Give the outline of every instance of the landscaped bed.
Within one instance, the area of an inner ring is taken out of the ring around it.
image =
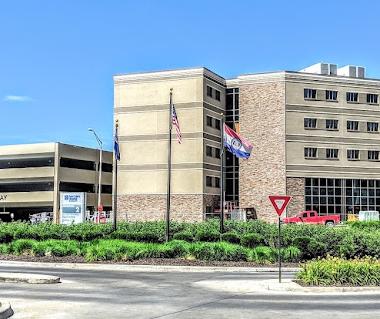
[[[366,258],[349,260],[331,257],[326,259],[320,259],[309,261],[301,266],[301,271],[297,274],[297,278],[296,282],[305,286],[354,286],[380,286],[380,261],[373,258]]]
[[[165,262],[170,260],[182,263],[239,263],[272,264],[276,262],[278,257],[277,240],[277,225],[258,221],[240,222],[226,221],[225,226],[226,232],[220,235],[218,220],[197,223],[184,223],[172,222],[170,235],[172,241],[165,244],[165,222],[155,222],[119,223],[117,231],[113,232],[111,224],[82,224],[66,226],[46,223],[35,225],[24,223],[0,223],[0,259],[15,259],[26,258],[37,260],[58,258],[78,262],[86,261],[91,262],[106,261],[119,262],[150,261]],[[364,223],[355,222],[344,227],[328,227],[321,225],[283,225],[282,230],[282,261],[293,263],[331,256],[348,259],[370,257],[377,259],[380,257],[380,222]]]
[[[81,257],[85,262],[104,261],[129,261],[145,259],[179,259],[191,261],[195,260],[199,261],[216,262],[253,262],[256,264],[270,264],[276,261],[278,257],[278,250],[272,247],[258,246],[254,248],[249,248],[238,245],[225,242],[210,243],[208,242],[192,243],[176,240],[164,244],[131,242],[123,240],[97,240],[89,242],[82,242],[71,240],[52,240],[40,241],[28,239],[19,239],[7,244],[0,244],[0,254],[5,255],[44,257]],[[298,248],[290,246],[282,249],[282,257],[285,262],[295,263],[299,261],[301,254]]]

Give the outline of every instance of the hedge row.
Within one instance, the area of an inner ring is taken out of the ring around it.
[[[260,246],[252,249],[229,243],[224,242],[212,243],[205,242],[191,243],[175,240],[165,244],[149,243],[129,242],[122,240],[96,240],[92,242],[82,242],[71,240],[55,240],[39,241],[31,239],[19,239],[7,244],[0,244],[0,254],[5,254],[43,256],[84,256],[86,261],[97,261],[114,260],[118,261],[133,260],[145,258],[181,258],[214,261],[252,261],[258,263],[272,263],[276,261],[278,257],[278,250],[271,247]],[[297,247],[288,247],[281,250],[282,257],[285,262],[296,262],[300,261],[301,253]]]
[[[294,246],[300,249],[302,253],[302,259],[306,260],[318,257],[332,256],[348,258],[369,256],[376,258],[380,258],[380,230],[375,222],[368,225],[364,223],[354,223],[347,227],[328,227],[321,225],[283,225],[282,246]],[[8,243],[18,239],[25,239],[46,240],[50,239],[63,240],[73,240],[84,242],[99,239],[118,239],[146,243],[164,243],[165,226],[164,222],[140,222],[138,223],[119,223],[117,232],[112,232],[112,225],[86,224],[72,225],[68,226],[52,224],[44,224],[32,225],[24,223],[0,223],[0,243]],[[265,246],[276,248],[277,242],[277,226],[260,221],[240,222],[227,221],[225,226],[226,230],[225,234],[220,234],[218,220],[199,223],[185,223],[171,222],[171,237],[176,240],[182,240],[188,242],[217,242],[221,240],[234,244],[239,244],[247,248],[253,248],[259,246]]]
[[[320,259],[307,262],[307,263],[301,266],[301,271],[297,274],[297,278],[303,285],[318,286],[380,286],[380,262],[377,260],[369,258],[361,259],[348,260],[336,258],[328,258],[324,260]]]

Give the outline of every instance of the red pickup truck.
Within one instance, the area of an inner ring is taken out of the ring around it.
[[[292,217],[288,217],[283,219],[283,223],[301,223],[318,224],[322,224],[330,226],[333,226],[339,223],[340,223],[340,215],[333,215],[319,216],[317,212],[315,211],[303,211]]]

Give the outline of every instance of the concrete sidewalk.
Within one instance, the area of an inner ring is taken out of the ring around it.
[[[217,272],[240,273],[260,272],[273,273],[278,272],[278,268],[274,267],[228,267],[220,266],[222,267],[214,266],[179,266],[157,265],[134,265],[112,264],[106,264],[98,263],[94,264],[88,263],[53,263],[35,262],[13,261],[0,261],[0,266],[5,267],[9,266],[9,267],[42,268],[55,268],[66,269],[89,270],[115,271],[138,272],[188,272]],[[283,268],[283,271],[293,273],[298,272],[301,268]]]

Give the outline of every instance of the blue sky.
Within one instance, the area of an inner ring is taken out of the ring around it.
[[[336,63],[340,65],[355,64],[366,66],[368,77],[380,77],[379,51],[380,1],[312,1],[196,0],[182,1],[162,0],[158,1],[98,0],[32,0],[2,0],[0,4],[0,107],[1,114],[0,144],[5,144],[56,141],[87,146],[96,146],[95,140],[87,130],[88,126],[96,129],[110,150],[112,143],[113,74],[197,66],[205,66],[227,78],[244,73],[280,70],[296,70],[320,61]]]

